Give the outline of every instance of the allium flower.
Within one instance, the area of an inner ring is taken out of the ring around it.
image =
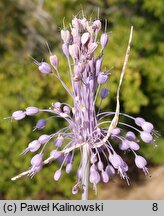
[[[101,112],[101,103],[108,97],[109,93],[107,86],[109,79],[109,73],[102,70],[102,66],[104,50],[109,40],[109,34],[105,32],[100,37],[100,42],[97,38],[101,28],[101,20],[89,21],[85,18],[80,19],[75,17],[72,21],[72,25],[70,25],[70,29],[65,28],[61,30],[62,46],[62,50],[67,61],[72,89],[68,88],[61,78],[59,70],[60,66],[60,62],[56,55],[50,55],[50,63],[34,61],[38,66],[39,71],[44,74],[52,75],[59,80],[61,84],[71,97],[73,102],[73,107],[63,101],[58,101],[54,103],[50,109],[40,109],[36,107],[27,107],[24,112],[20,110],[13,113],[11,117],[16,120],[20,120],[27,116],[33,116],[43,112],[47,112],[53,116],[62,118],[67,122],[67,126],[48,135],[46,134],[41,135],[38,139],[29,143],[27,148],[21,153],[34,152],[38,152],[32,159],[30,169],[11,179],[12,181],[25,175],[33,176],[42,169],[43,165],[47,164],[57,159],[61,165],[59,169],[54,172],[54,180],[58,181],[62,175],[62,172],[65,166],[66,173],[70,173],[74,168],[73,166],[75,154],[81,153],[81,160],[76,174],[77,180],[71,191],[74,194],[78,193],[80,185],[82,188],[82,199],[88,199],[88,188],[89,180],[93,185],[93,189],[96,190],[96,185],[102,180],[105,184],[112,179],[116,173],[120,174],[121,178],[125,179],[129,185],[129,179],[127,173],[128,169],[128,165],[114,147],[118,146],[122,152],[131,151],[134,155],[134,160],[137,167],[143,170],[145,174],[148,174],[147,163],[144,158],[136,153],[141,147],[140,141],[137,135],[138,134],[143,142],[154,144],[154,136],[157,135],[152,124],[140,117],[136,118],[120,112],[119,95],[122,82],[129,55],[133,27],[131,30],[128,46],[116,96],[116,111]],[[40,119],[34,128],[40,130],[44,128],[48,119]],[[48,150],[49,143],[52,143],[54,148],[50,153],[50,158],[44,159],[44,152]],[[122,116],[128,118],[132,123],[126,124],[118,118]],[[101,102],[98,108],[96,105],[97,98],[100,97]],[[100,52],[97,56],[95,52],[100,45]]]

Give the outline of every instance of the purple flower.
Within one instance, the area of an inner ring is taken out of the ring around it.
[[[12,117],[13,119],[18,120],[23,120],[21,119],[25,118],[26,115],[25,112],[21,111],[23,110],[20,110],[13,112]]]
[[[27,107],[25,112],[27,116],[33,116],[39,113],[39,109],[36,107]]]
[[[46,121],[44,119],[40,119],[40,121],[39,119],[35,127],[34,126],[34,130],[38,129],[39,130],[43,129],[46,125]]]
[[[146,143],[154,143],[154,138],[157,134],[152,123],[146,121],[140,117],[135,118],[127,114],[120,113],[120,104],[119,102],[120,90],[125,70],[126,62],[125,60],[116,96],[116,111],[102,111],[101,105],[109,94],[109,90],[101,86],[107,82],[109,73],[101,71],[104,55],[103,49],[108,45],[108,33],[106,32],[101,34],[99,44],[98,35],[101,29],[101,21],[98,19],[94,21],[89,21],[84,17],[81,19],[74,16],[70,29],[65,28],[61,30],[62,46],[62,50],[68,64],[69,72],[66,76],[70,76],[71,83],[67,86],[60,77],[60,72],[58,66],[58,57],[51,54],[49,59],[52,66],[45,62],[38,63],[34,58],[34,63],[38,66],[41,73],[48,74],[53,71],[53,75],[60,83],[66,92],[71,96],[72,101],[72,105],[66,104],[63,97],[60,102],[56,102],[52,104],[51,108],[44,109],[40,109],[36,107],[27,107],[25,111],[19,110],[13,113],[11,117],[16,120],[20,120],[26,116],[33,116],[40,112],[45,112],[52,115],[45,120],[40,118],[34,128],[40,130],[45,128],[47,121],[52,118],[64,119],[67,125],[58,131],[54,131],[49,135],[44,134],[40,135],[38,139],[29,143],[28,147],[22,153],[41,151],[31,158],[31,166],[27,173],[32,177],[41,170],[44,165],[49,163],[56,159],[59,163],[60,168],[55,171],[54,180],[59,181],[64,166],[66,173],[70,173],[74,168],[74,159],[76,154],[81,153],[78,170],[76,172],[76,177],[77,181],[72,190],[73,195],[79,192],[78,187],[82,186],[83,199],[87,199],[88,181],[93,184],[93,189],[96,190],[96,186],[102,180],[105,184],[117,173],[129,183],[129,179],[127,174],[129,166],[122,157],[127,152],[131,151],[135,158],[135,163],[138,168],[143,170],[147,175],[148,171],[146,167],[147,163],[143,157],[135,153],[143,146],[139,144],[141,140]],[[43,160],[50,146],[54,149],[50,149],[50,157],[45,160]],[[132,27],[129,41],[128,50],[130,49],[130,45],[132,33]],[[118,154],[116,146],[118,146],[120,150]],[[129,120],[124,122],[125,117]],[[122,115],[124,121],[120,120]],[[99,104],[97,98],[100,97]],[[99,45],[101,49],[97,49]],[[71,89],[67,87],[71,85]]]
[[[40,72],[44,74],[48,74],[52,72],[52,70],[49,64],[45,62],[41,62],[41,64],[40,62],[38,68]]]

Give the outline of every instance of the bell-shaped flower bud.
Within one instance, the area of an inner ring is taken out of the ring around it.
[[[78,179],[80,179],[78,180],[82,179],[82,168],[80,166],[77,171],[77,175],[76,173]]]
[[[67,114],[68,115],[70,115],[70,111],[71,112],[69,107],[68,106],[64,106],[63,108],[63,112]]]
[[[101,99],[105,99],[109,94],[109,90],[106,88],[102,88],[104,89],[101,89],[100,95]]]
[[[98,75],[97,80],[98,84],[101,84],[99,85],[106,83],[106,82],[108,79],[108,75],[102,72],[101,71]]]
[[[54,108],[60,111],[61,109],[61,105],[63,105],[59,102],[54,102],[56,103],[52,104],[53,108]]]
[[[40,64],[39,62],[39,67],[38,68],[40,72],[44,74],[48,74],[52,72],[52,70],[50,66],[47,62],[41,62]]]
[[[146,121],[142,118],[140,117],[136,117],[138,118],[135,118],[135,124],[139,126],[140,126]]]
[[[62,172],[61,173],[61,169],[59,169],[55,172],[54,176],[54,180],[57,181],[58,181],[61,176]]]
[[[61,31],[61,37],[64,43],[67,44],[69,43],[70,39],[70,34],[69,30],[63,29]]]
[[[66,167],[66,173],[69,174],[72,170],[72,163],[68,163]]]
[[[98,45],[96,42],[93,42],[89,44],[88,49],[88,54],[91,54],[97,49]]]
[[[98,57],[95,62],[96,74],[98,75],[100,73],[101,69],[102,61],[102,57]]]
[[[67,58],[69,57],[69,53],[68,46],[67,44],[62,44],[62,50],[64,54]]]
[[[90,159],[90,160],[93,165],[96,161],[97,163],[97,157],[95,153],[92,153]]]
[[[107,166],[105,169],[106,172],[111,179],[115,174],[115,169],[112,167],[114,166],[108,165]]]
[[[79,46],[76,44],[71,44],[73,45],[69,45],[69,52],[73,60],[80,58],[79,57]]]
[[[38,150],[40,148],[41,144],[38,140],[33,140],[33,141],[29,143],[27,148],[20,154],[23,155],[30,151],[30,152],[34,152]]]
[[[78,188],[76,184],[75,186],[73,186],[72,190],[72,194],[74,194],[74,195],[78,193]]]
[[[123,151],[125,151],[129,149],[129,144],[128,140],[124,140],[119,143],[119,148]]]
[[[139,150],[140,148],[140,147],[137,143],[133,141],[129,141],[129,145],[130,149],[131,149],[135,151]]]
[[[58,70],[58,57],[55,55],[51,55],[50,58],[50,62],[52,66],[53,66],[55,70]]]
[[[90,182],[96,184],[98,184],[100,181],[100,177],[99,173],[95,170],[94,171],[90,171]]]
[[[36,107],[30,106],[32,107],[27,107],[25,112],[27,116],[33,116],[39,113],[39,109]]]
[[[101,29],[101,21],[99,20],[95,20],[93,23],[93,25],[95,29],[96,32],[98,33]]]
[[[72,20],[72,25],[75,29],[79,30],[79,23],[80,23],[78,18],[74,17]]]
[[[56,150],[57,149],[53,150],[50,152],[50,156],[54,158],[55,159],[59,158],[61,156],[61,152]]]
[[[44,129],[46,125],[46,121],[44,119],[40,119],[40,121],[39,119],[36,125],[35,124],[34,130],[38,129],[39,130],[43,129],[43,127]]]
[[[38,150],[40,148],[41,144],[38,140],[34,140],[28,144],[28,148],[30,152],[34,152]]]
[[[102,45],[102,50],[105,48],[108,42],[108,37],[107,33],[103,33],[101,36],[100,41],[101,47]]]
[[[109,160],[113,166],[114,168],[119,169],[119,167],[121,167],[123,165],[124,161],[123,160],[118,154],[114,153],[109,155]]]
[[[81,24],[82,25],[84,30],[86,29],[87,21],[87,20],[84,16],[84,18],[79,20]]]
[[[20,110],[16,111],[12,113],[12,118],[16,120],[23,120],[21,119],[25,118],[26,115],[24,111]]]
[[[121,129],[117,127],[115,128],[111,131],[112,136],[113,135],[119,135],[121,131]]]
[[[88,42],[90,38],[90,36],[89,32],[87,32],[83,33],[83,35],[81,37],[81,41],[82,45],[86,45],[84,44],[88,43]]]
[[[149,122],[143,122],[141,125],[141,126],[144,131],[149,133],[152,132],[152,131],[154,128],[153,124]]]
[[[125,138],[130,141],[134,141],[136,139],[136,135],[131,131],[128,131],[126,134]]]
[[[55,146],[57,147],[61,147],[64,141],[64,140],[63,136],[58,136],[58,137],[55,141]]]
[[[143,156],[135,155],[135,163],[138,168],[143,169],[147,164],[147,160],[146,162],[145,158],[141,157]]]
[[[101,171],[104,169],[104,166],[101,160],[99,160],[97,164],[98,170]]]
[[[44,134],[40,136],[38,140],[41,144],[45,144],[46,143],[50,140],[50,136],[45,134]]]
[[[153,138],[151,134],[145,131],[141,131],[143,132],[140,132],[140,136],[142,140],[146,143],[148,143],[154,140],[153,139]]]
[[[34,166],[40,166],[42,163],[43,159],[43,155],[39,153],[40,154],[36,154],[31,160],[31,165]]]
[[[106,171],[102,170],[101,174],[103,182],[106,183],[108,183],[109,179],[109,177]]]

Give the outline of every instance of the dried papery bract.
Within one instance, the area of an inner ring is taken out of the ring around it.
[[[130,46],[132,38],[133,27],[131,27],[130,36],[116,95],[116,107],[115,111],[101,111],[101,105],[109,95],[109,70],[103,72],[103,64],[104,50],[109,42],[109,33],[106,31],[99,36],[101,28],[101,21],[98,19],[94,21],[88,21],[85,17],[81,18],[74,17],[69,28],[65,28],[61,30],[62,48],[63,54],[67,61],[70,79],[72,87],[70,90],[60,77],[60,67],[58,57],[50,52],[50,64],[43,62],[40,63],[34,59],[34,63],[38,65],[39,72],[56,77],[72,99],[72,106],[62,101],[53,103],[49,109],[40,109],[36,107],[28,107],[24,110],[14,111],[10,119],[19,120],[23,119],[27,116],[34,116],[46,112],[52,115],[46,119],[39,119],[33,130],[42,130],[46,127],[48,120],[55,117],[62,118],[67,122],[67,126],[49,134],[41,134],[38,139],[31,141],[22,153],[37,152],[32,159],[30,169],[12,178],[13,181],[27,175],[33,177],[36,173],[40,171],[44,165],[48,164],[55,160],[59,162],[59,167],[52,176],[55,181],[62,180],[62,171],[65,170],[67,174],[71,173],[74,168],[74,159],[76,154],[80,153],[81,157],[79,162],[79,166],[76,172],[76,177],[77,181],[72,187],[72,193],[75,194],[82,190],[82,200],[88,199],[88,189],[89,183],[93,184],[93,189],[97,192],[97,185],[101,180],[105,183],[109,182],[117,172],[129,185],[129,179],[127,173],[128,169],[128,165],[117,151],[116,144],[124,154],[127,151],[131,151],[134,155],[134,160],[137,167],[143,170],[145,174],[148,174],[146,159],[136,153],[141,148],[142,143],[139,143],[139,135],[143,142],[154,144],[154,136],[157,136],[154,126],[140,117],[135,118],[129,115],[120,112],[120,90],[128,60],[130,50]],[[49,145],[54,147],[51,149],[49,158],[43,160],[45,151],[49,151]],[[130,123],[120,121],[121,116],[128,118]],[[100,46],[100,53],[96,55],[98,46]],[[98,97],[100,97],[100,103],[97,102]]]

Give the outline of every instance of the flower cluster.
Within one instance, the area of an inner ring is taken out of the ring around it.
[[[61,84],[71,97],[73,102],[73,107],[63,102],[56,102],[48,109],[40,109],[36,107],[27,107],[25,111],[19,110],[13,113],[11,118],[18,120],[25,118],[25,116],[34,116],[42,112],[49,112],[52,116],[46,119],[40,119],[33,130],[40,130],[44,128],[49,118],[54,117],[63,118],[69,125],[51,134],[43,134],[37,139],[29,143],[27,148],[21,153],[34,152],[38,152],[31,160],[31,166],[29,171],[25,173],[31,176],[31,177],[41,170],[44,164],[50,163],[53,160],[57,159],[61,165],[59,169],[54,174],[54,180],[58,181],[62,173],[62,169],[65,167],[66,174],[72,171],[75,153],[79,151],[82,155],[76,175],[78,180],[72,190],[73,195],[77,193],[80,184],[84,187],[87,171],[89,180],[93,185],[94,189],[101,180],[105,183],[111,180],[117,171],[123,179],[129,183],[127,172],[128,170],[128,165],[123,159],[116,149],[120,149],[123,153],[130,151],[134,154],[134,160],[135,164],[138,168],[143,170],[148,175],[147,162],[138,152],[141,146],[140,140],[146,143],[150,143],[154,144],[154,138],[157,134],[152,124],[140,117],[133,117],[123,113],[117,113],[120,117],[125,116],[131,124],[127,124],[118,120],[113,126],[113,119],[116,117],[116,112],[101,112],[101,103],[109,96],[109,89],[103,86],[109,81],[110,70],[104,71],[102,69],[104,50],[108,43],[109,39],[109,35],[106,31],[99,36],[102,25],[101,20],[89,21],[84,17],[82,19],[74,17],[69,28],[65,28],[61,30],[62,46],[62,50],[67,60],[68,64],[70,81],[73,89],[69,89],[60,76],[58,56],[50,54],[49,63],[42,61],[41,63],[35,60],[34,63],[37,64],[39,71],[44,74],[51,74],[58,79]],[[53,150],[50,153],[50,157],[44,161],[44,152],[50,142],[53,146]],[[99,107],[96,106],[97,97],[100,97],[101,102]],[[100,51],[96,54],[98,46]],[[88,164],[88,168],[84,167]]]

